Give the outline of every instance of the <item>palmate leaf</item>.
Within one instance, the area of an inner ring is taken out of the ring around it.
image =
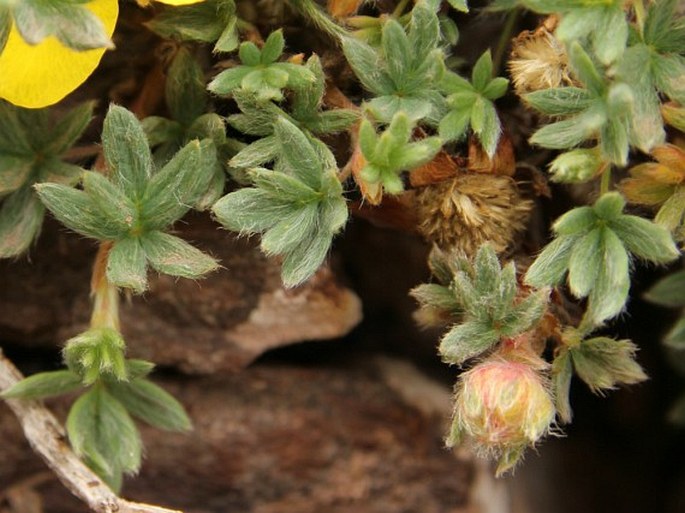
[[[437,125],[442,115],[443,101],[437,87],[444,72],[444,57],[440,48],[440,29],[437,15],[429,5],[421,2],[413,8],[409,25],[406,31],[397,21],[390,19],[383,26],[381,38],[381,49],[377,50],[358,40],[350,37],[342,39],[343,51],[354,72],[364,87],[377,96],[365,106],[376,119],[388,124],[397,112],[404,111],[414,122],[425,118],[431,124]]]
[[[92,118],[93,102],[78,105],[57,120],[48,109],[37,110],[23,109],[0,101],[0,201],[0,258],[15,257],[24,253],[39,234],[45,211],[32,187],[37,182],[50,182],[73,185],[82,171],[79,167],[62,161],[61,157],[80,137]]]
[[[568,212],[553,225],[558,237],[547,246],[527,271],[525,282],[536,287],[557,285],[567,270],[569,287],[576,297],[588,299],[588,307],[584,322],[594,327],[621,312],[627,299],[630,285],[629,268],[629,254],[651,263],[667,263],[677,258],[679,253],[668,231],[655,223],[635,216],[622,214],[626,202],[619,193],[606,193],[591,207],[580,207]]]
[[[212,211],[226,228],[245,234],[262,233],[262,249],[266,254],[283,255],[282,276],[284,284],[289,287],[298,285],[310,277],[321,264],[330,247],[333,238],[347,220],[348,212],[342,193],[342,187],[335,174],[334,161],[329,150],[320,148],[292,123],[282,118],[275,125],[274,141],[280,155],[278,170],[254,169],[250,174],[254,186],[230,193],[218,201]]]
[[[541,291],[520,297],[514,262],[501,267],[496,252],[487,244],[480,248],[472,264],[464,262],[453,256],[449,263],[446,256],[433,255],[434,269],[441,269],[441,285],[421,285],[411,292],[419,301],[424,311],[434,312],[446,318],[457,318],[459,322],[453,325],[442,338],[439,349],[444,361],[458,365],[488,350],[504,337],[513,338],[534,328],[544,314],[547,303],[547,291]]]

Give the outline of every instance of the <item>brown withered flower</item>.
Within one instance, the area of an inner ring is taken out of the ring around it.
[[[622,192],[629,202],[652,207],[660,207],[655,217],[655,222],[664,226],[670,230],[678,241],[685,241],[685,150],[673,144],[666,144],[653,149],[651,154],[658,162],[650,162],[637,165],[629,170],[630,177],[622,181],[619,186]]]
[[[469,256],[474,256],[479,247],[488,241],[499,254],[510,247],[517,233],[524,229],[533,203],[521,196],[516,183],[510,176],[472,173],[463,173],[449,180],[421,188],[417,193],[417,215],[419,223],[419,232],[428,240],[447,250],[455,249]]]
[[[552,31],[553,23],[549,21],[534,31],[525,31],[513,40],[511,56],[508,65],[516,92],[520,96],[534,91],[572,84],[568,62],[568,57],[563,44],[557,40]]]

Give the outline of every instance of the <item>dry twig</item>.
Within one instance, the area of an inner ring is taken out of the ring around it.
[[[105,483],[84,464],[71,449],[66,441],[66,434],[62,425],[40,401],[9,399],[5,401],[21,423],[24,433],[32,448],[46,463],[68,490],[88,505],[89,508],[97,513],[181,513],[180,511],[172,510],[157,506],[130,502],[119,497],[110,490]],[[0,391],[4,391],[24,378],[12,362],[5,357],[0,347]]]

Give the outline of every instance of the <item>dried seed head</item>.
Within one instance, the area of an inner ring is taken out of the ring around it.
[[[498,355],[482,362],[460,376],[456,391],[452,434],[446,443],[453,446],[465,436],[478,452],[485,456],[500,458],[499,474],[514,466],[525,448],[533,445],[550,431],[553,425],[556,412],[548,381],[541,371],[549,366],[542,359],[531,355],[527,359],[517,360],[503,358]]]
[[[474,174],[463,174],[451,180],[424,187],[417,193],[417,214],[419,222],[419,232],[429,241],[446,250],[456,250],[470,256],[474,256],[478,248],[488,241],[498,253],[504,252],[512,243],[516,234],[524,228],[533,203],[521,197],[514,179],[505,176]]]
[[[525,31],[513,41],[513,47],[508,65],[517,94],[521,96],[530,92],[572,84],[566,51],[562,43],[557,40],[553,34],[543,26],[534,32]]]

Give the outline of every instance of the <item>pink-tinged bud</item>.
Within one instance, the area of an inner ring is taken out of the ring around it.
[[[451,446],[460,442],[463,437],[467,437],[477,451],[483,454],[500,458],[500,463],[496,473],[501,474],[515,465],[526,446],[533,445],[550,430],[555,418],[555,408],[546,379],[539,372],[548,365],[539,358],[513,361],[497,356],[483,362],[461,375],[456,391],[456,400],[452,431],[447,443]]]

